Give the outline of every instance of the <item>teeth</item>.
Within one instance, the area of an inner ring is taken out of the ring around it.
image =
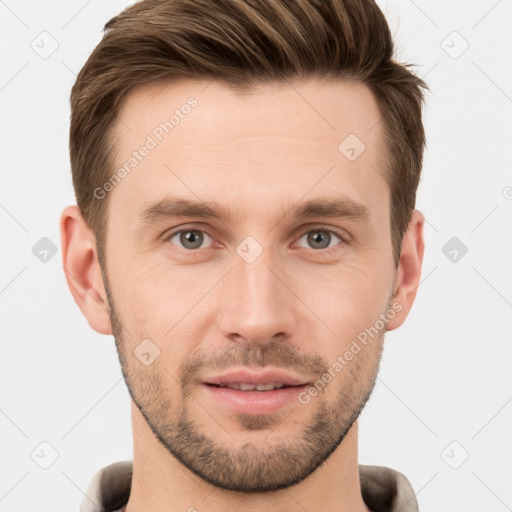
[[[265,391],[269,390],[278,389],[284,387],[284,384],[279,384],[269,383],[271,384],[263,385],[258,385],[256,386],[256,390],[261,391]]]
[[[243,383],[228,383],[220,386],[225,387],[230,389],[246,391],[250,391],[254,390],[261,391],[266,391],[270,390],[277,389],[284,387],[285,385],[281,383],[274,383],[255,385]]]

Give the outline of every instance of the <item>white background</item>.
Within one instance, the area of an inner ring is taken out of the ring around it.
[[[398,59],[417,64],[415,71],[430,84],[425,113],[428,146],[416,206],[426,215],[426,250],[421,283],[413,310],[403,327],[387,335],[380,375],[374,393],[360,419],[360,463],[390,466],[404,473],[413,484],[422,512],[504,511],[512,508],[512,347],[512,259],[512,175],[511,171],[512,111],[512,4],[510,0],[379,1],[395,36]],[[74,203],[68,153],[69,93],[79,70],[101,37],[104,23],[130,3],[125,1],[75,0],[47,2],[0,0],[2,59],[0,79],[1,123],[1,180],[0,211],[2,262],[0,279],[1,329],[1,395],[0,510],[4,512],[77,510],[93,473],[111,462],[133,458],[129,402],[112,336],[101,336],[90,328],[70,295],[61,263],[59,215],[64,206]],[[58,452],[58,459],[47,469],[42,469],[30,455],[45,440]],[[30,47],[45,30],[59,43],[55,52],[45,60]],[[57,253],[44,264],[32,252],[33,246],[45,236],[57,246]],[[469,249],[455,264],[441,250],[454,235]]]

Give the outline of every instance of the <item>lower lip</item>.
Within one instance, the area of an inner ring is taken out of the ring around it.
[[[207,392],[211,393],[215,398],[229,406],[235,412],[245,414],[269,414],[277,411],[286,405],[298,400],[297,395],[307,387],[307,385],[291,387],[285,387],[278,389],[267,391],[244,391],[204,384],[203,386],[207,388]]]

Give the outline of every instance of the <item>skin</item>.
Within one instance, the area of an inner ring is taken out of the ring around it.
[[[184,81],[139,88],[130,95],[121,112],[117,129],[117,163],[120,167],[170,113],[193,95],[199,103],[109,194],[109,212],[104,274],[99,264],[94,235],[75,206],[68,206],[61,214],[63,263],[72,295],[93,329],[114,336],[132,402],[134,472],[127,512],[202,510],[343,511],[368,511],[361,497],[357,453],[357,417],[374,388],[385,332],[398,328],[405,320],[413,304],[419,282],[424,249],[424,216],[415,209],[404,237],[398,269],[393,263],[390,229],[390,191],[382,176],[386,159],[378,106],[367,86],[345,82],[322,82],[312,78],[285,85],[267,84],[248,94],[237,94],[217,82]],[[394,306],[400,308],[362,348],[324,388],[306,404],[294,401],[276,412],[264,415],[236,414],[213,397],[200,382],[208,376],[245,366],[258,371],[264,366],[284,369],[313,383],[349,348],[356,337]],[[232,211],[232,219],[165,218],[144,226],[139,220],[142,210],[168,194],[199,201],[213,201]],[[298,220],[285,213],[303,200],[342,195],[368,208],[368,220],[321,217]],[[351,163],[337,147],[352,132],[367,146],[364,152]],[[150,339],[160,354],[150,365],[144,365],[133,353],[143,339]],[[255,239],[263,252],[249,264],[236,250],[248,235]],[[200,230],[197,250],[180,235],[166,238],[172,228]],[[336,230],[344,239],[326,233],[320,228]],[[325,239],[329,250],[314,242]]]

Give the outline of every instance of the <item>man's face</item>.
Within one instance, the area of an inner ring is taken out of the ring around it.
[[[138,90],[130,96],[120,115],[116,169],[122,167],[138,151],[137,163],[132,159],[129,173],[110,191],[106,262],[112,326],[124,374],[132,398],[161,443],[190,470],[216,486],[242,491],[266,491],[292,485],[309,475],[334,451],[359,415],[375,384],[385,330],[380,319],[390,311],[395,273],[390,236],[390,192],[384,180],[385,151],[378,107],[370,91],[361,84],[309,81],[284,85],[268,84],[247,95],[238,95],[221,84],[190,81]],[[265,383],[289,381],[281,390],[239,390],[226,388],[227,380],[250,383],[253,376]],[[184,205],[180,199],[221,210],[222,219],[189,211],[184,216],[168,205]],[[345,208],[307,209],[301,217],[297,211],[309,201],[346,201]],[[373,327],[364,344],[358,335]],[[244,369],[249,375],[226,375]],[[177,109],[171,125],[163,125]]]

